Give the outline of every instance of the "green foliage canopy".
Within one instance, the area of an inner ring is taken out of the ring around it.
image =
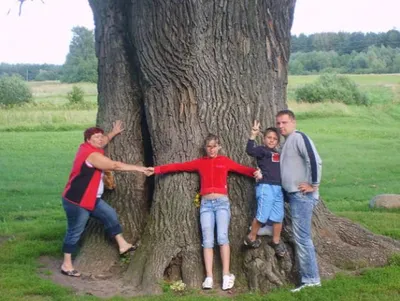
[[[400,31],[393,29],[386,32],[378,33],[368,32],[370,33],[354,32],[340,32],[336,33],[332,32],[317,33],[309,35],[301,34],[298,36],[294,34],[291,38],[291,52],[293,53],[297,52],[328,51],[334,51],[341,55],[346,54],[350,54],[354,51],[357,52],[366,51],[371,46],[381,46],[395,48],[400,48]]]
[[[69,48],[69,52],[67,56],[66,61],[63,67],[63,74],[61,81],[69,83],[84,82],[97,82],[97,67],[98,63],[95,55],[94,36],[93,31],[90,30],[84,27],[75,27],[72,29],[73,37]]]
[[[381,73],[400,73],[400,48],[394,48],[382,46],[370,46],[366,51],[358,52],[354,51],[349,54],[344,54],[340,55],[337,51],[326,51],[298,52],[291,54],[289,65],[289,71],[291,75],[303,75],[323,73],[354,73],[358,74]]]
[[[46,64],[16,64],[0,63],[0,75],[12,75],[16,74],[22,77],[27,81],[38,80],[36,81],[51,80],[60,80],[62,66],[58,65]]]

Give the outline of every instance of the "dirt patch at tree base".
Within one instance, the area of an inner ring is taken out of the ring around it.
[[[134,287],[127,285],[123,282],[122,275],[122,269],[116,264],[108,274],[100,275],[94,275],[86,273],[82,273],[81,277],[72,277],[61,274],[60,267],[62,263],[61,259],[54,258],[46,256],[39,257],[40,266],[38,271],[41,278],[50,280],[59,285],[72,289],[76,295],[90,295],[102,298],[108,298],[116,296],[129,297],[141,296],[143,293],[136,291]],[[200,295],[233,297],[239,293],[243,293],[242,290],[234,288],[228,291],[224,291],[214,288],[213,290],[207,291],[200,290],[188,292],[189,294]],[[183,295],[187,293],[177,293],[177,295]]]
[[[104,298],[109,298],[115,296],[131,297],[140,295],[135,291],[134,287],[130,287],[123,283],[123,281],[120,268],[116,265],[109,274],[99,275],[94,275],[86,273],[82,273],[81,277],[72,277],[61,274],[60,269],[63,260],[44,256],[39,258],[40,267],[39,270],[40,277],[50,280],[59,285],[70,288],[74,291],[76,295],[91,295]]]

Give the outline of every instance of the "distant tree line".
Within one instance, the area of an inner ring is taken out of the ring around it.
[[[354,32],[352,33],[346,32],[332,33],[334,32],[321,33],[317,33],[309,35],[301,34],[298,36],[294,34],[291,38],[291,53],[302,52],[324,51],[322,52],[334,51],[340,55],[346,54],[350,54],[354,52],[366,52],[370,46],[381,46],[393,48],[400,48],[400,32],[394,29],[384,33],[371,33]]]
[[[385,33],[363,33],[359,32],[319,33],[308,35],[301,34],[292,36],[291,43],[291,56],[289,66],[289,72],[293,75],[298,75],[324,73],[400,73],[400,32],[396,30],[391,30]],[[94,38],[94,32],[84,27],[74,27],[72,30],[73,36],[68,54],[64,65],[38,64],[12,64],[0,63],[0,75],[19,75],[27,81],[59,80],[63,82],[73,83],[80,82],[97,82],[97,59],[95,55]]]
[[[14,64],[0,63],[0,75],[18,75],[27,81],[31,81],[33,80],[37,81],[52,80],[60,80],[62,72],[62,65],[42,64]]]
[[[334,51],[314,51],[305,53],[301,52],[292,53],[290,58],[289,67],[289,73],[293,75],[302,75],[322,73],[342,73],[340,74],[353,73],[363,74],[372,73],[400,73],[400,48],[394,48],[382,46],[371,46],[364,51],[360,52],[353,51],[349,54],[343,54],[341,55]]]
[[[94,38],[94,32],[84,27],[75,27],[72,29],[73,37],[70,44],[69,51],[64,65],[34,64],[12,64],[0,63],[0,76],[9,75],[9,76],[18,75],[27,81],[32,81],[59,80],[62,82],[72,83],[81,82],[97,82],[97,59],[95,55]]]
[[[308,35],[301,34],[298,36],[292,36],[291,43],[291,55],[289,65],[289,73],[293,75],[301,75],[333,72],[338,73],[400,73],[400,32],[396,30],[391,30],[385,33],[363,33],[359,32],[349,33],[345,32],[333,33],[319,33]]]

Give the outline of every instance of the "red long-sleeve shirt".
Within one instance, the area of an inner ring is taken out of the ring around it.
[[[165,173],[182,171],[191,172],[197,171],[200,176],[200,195],[206,195],[212,193],[227,194],[227,177],[230,170],[247,176],[252,177],[256,169],[241,165],[227,157],[223,156],[218,156],[214,158],[204,157],[192,161],[163,165],[155,167],[155,174],[163,174]]]

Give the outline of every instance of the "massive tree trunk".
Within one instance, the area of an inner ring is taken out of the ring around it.
[[[96,53],[99,63],[98,71],[99,75],[98,87],[99,95],[98,102],[99,106],[97,123],[107,131],[111,129],[113,121],[119,119],[124,121],[125,129],[123,135],[119,135],[107,146],[107,152],[112,159],[139,165],[152,164],[150,139],[143,139],[143,135],[148,136],[147,128],[143,108],[142,91],[140,87],[138,73],[135,64],[135,50],[133,44],[129,40],[127,28],[129,22],[125,15],[125,11],[131,8],[123,6],[128,1],[91,1],[91,5],[94,13],[96,26],[95,36],[96,40]],[[149,209],[149,198],[148,189],[145,185],[145,176],[137,173],[114,173],[117,187],[111,194],[106,192],[105,199],[110,199],[113,206],[117,211],[124,230],[124,235],[128,241],[137,242],[147,220]],[[110,247],[110,241],[106,240],[102,230],[96,222],[92,220],[89,224],[86,233],[83,246],[75,265],[82,270],[88,270],[95,274],[102,274],[108,271],[118,258],[118,250],[114,247]]]
[[[155,0],[90,0],[96,23],[96,46],[99,63],[99,105],[98,124],[109,127],[114,119],[125,120],[127,130],[110,144],[109,153],[112,158],[136,164],[161,164],[190,160],[198,157],[205,137],[209,132],[220,135],[226,154],[238,162],[249,165],[253,163],[245,153],[244,149],[251,123],[255,119],[261,120],[264,127],[273,125],[275,112],[286,107],[287,66],[289,58],[290,32],[293,16],[295,0],[272,1],[210,0],[173,1]],[[155,177],[155,182],[146,181],[139,175],[117,173],[117,189],[107,197],[117,210],[123,223],[126,236],[135,241],[140,239],[140,247],[135,253],[125,274],[126,282],[142,292],[160,292],[159,284],[161,279],[181,279],[191,287],[199,288],[204,275],[198,210],[192,202],[199,189],[198,175],[183,173]],[[277,260],[264,238],[262,248],[255,250],[245,250],[242,246],[242,237],[247,233],[254,206],[253,180],[232,174],[229,179],[229,194],[232,205],[230,236],[232,251],[232,272],[238,276],[238,285],[264,291],[296,280],[296,268],[290,226],[290,216],[286,215],[284,237],[290,252],[283,260]],[[321,203],[315,212],[314,233],[322,276],[331,276],[337,271],[362,264],[379,265],[385,264],[390,253],[400,249],[399,243],[387,238],[376,236],[345,220],[333,216]],[[99,271],[109,268],[117,254],[103,239],[97,226],[90,227],[79,261],[84,268]],[[215,279],[220,277],[220,265],[216,251]]]

